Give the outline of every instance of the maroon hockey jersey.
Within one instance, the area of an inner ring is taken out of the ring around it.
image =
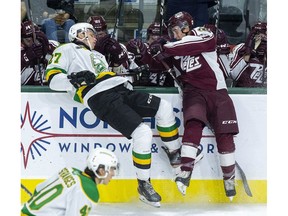
[[[267,67],[265,67],[265,61],[262,60],[264,59],[260,59],[255,56],[251,56],[248,62],[247,63],[244,59],[245,49],[245,45],[246,44],[242,43],[234,47],[233,52],[233,57],[230,64],[231,68],[231,76],[235,83],[234,86],[237,87],[262,87],[266,85],[266,81]]]
[[[182,40],[168,43],[164,45],[165,52],[169,55],[173,56],[173,63],[175,72],[177,77],[183,84],[188,83],[192,86],[201,89],[212,90],[227,89],[224,76],[223,75],[223,71],[221,70],[217,61],[216,44],[215,38],[213,33],[205,28],[201,27],[197,27],[192,30],[192,35],[183,36]]]

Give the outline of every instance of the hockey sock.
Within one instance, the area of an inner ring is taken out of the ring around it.
[[[171,104],[162,98],[157,112],[155,117],[157,122],[157,129],[162,140],[164,144],[169,150],[171,152],[174,150],[179,149],[181,145],[179,138],[178,127],[176,123],[175,117],[173,112],[173,108]]]
[[[133,132],[131,135],[133,142],[133,147],[132,154],[133,164],[136,170],[136,174],[138,179],[143,180],[148,180],[150,177],[151,157],[151,150],[152,136],[152,132],[150,128],[142,122]]]

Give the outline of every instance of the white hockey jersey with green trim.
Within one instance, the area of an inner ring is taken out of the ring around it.
[[[35,216],[87,216],[92,209],[99,200],[99,193],[96,184],[92,178],[81,171],[77,169],[73,168],[64,168],[58,172],[58,173],[37,186],[33,195],[24,205],[21,211],[22,215]]]
[[[87,100],[92,96],[98,93],[112,88],[121,84],[127,83],[128,79],[124,77],[120,76],[116,76],[116,73],[109,71],[107,62],[104,56],[100,53],[96,51],[91,51],[82,45],[78,45],[74,43],[68,43],[60,46],[55,49],[50,60],[45,72],[46,78],[48,82],[51,89],[57,91],[67,91],[72,97],[76,101],[87,105]],[[95,75],[97,84],[93,84],[93,88],[89,89],[89,91],[85,90],[86,86],[81,87],[76,90],[67,77],[67,75],[71,75],[71,73],[75,72],[86,71],[84,70],[92,71]],[[85,91],[85,96],[81,95]]]

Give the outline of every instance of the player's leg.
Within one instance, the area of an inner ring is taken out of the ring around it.
[[[133,164],[136,170],[136,174],[138,181],[138,192],[142,201],[152,205],[156,207],[160,207],[160,203],[161,199],[160,195],[155,191],[150,182],[151,155],[152,132],[148,126],[143,123],[141,123],[133,132],[131,135],[133,142],[133,148],[132,152],[133,160]]]
[[[112,127],[129,139],[132,139],[133,147],[132,154],[133,164],[135,168],[139,186],[138,187],[138,191],[140,195],[140,199],[145,202],[159,208],[161,199],[160,195],[154,190],[150,182],[151,154],[152,136],[152,132],[150,128],[142,122],[142,118],[136,110],[135,107],[130,107],[129,94],[132,92],[123,87],[124,88],[119,87],[117,92],[112,90],[108,91],[104,93],[95,95],[88,100],[88,104],[95,115],[102,120],[108,123]]]
[[[229,197],[231,201],[236,194],[235,185],[235,146],[233,136],[233,134],[215,134],[216,138],[217,146],[219,155],[220,165],[223,175],[223,180],[225,192],[227,197]]]
[[[181,157],[181,172],[178,173],[175,179],[177,186],[179,191],[184,195],[186,194],[186,190],[189,185],[195,162],[197,157],[198,147],[200,146],[200,142],[202,135],[202,131],[204,127],[208,122],[206,116],[206,101],[204,97],[196,91],[183,91],[183,113],[184,121],[183,119],[184,132],[182,140]],[[202,154],[199,155],[203,156]]]
[[[161,99],[158,110],[155,116],[158,131],[164,146],[162,147],[168,156],[171,166],[179,166],[181,163],[181,158],[180,153],[181,143],[179,139],[179,135],[178,128],[172,106],[169,102],[163,99]]]
[[[181,169],[180,173],[176,175],[175,181],[177,185],[179,191],[184,195],[186,194],[186,190],[190,183],[191,176],[192,174],[197,156],[198,149],[202,135],[202,132],[204,125],[202,122],[194,119],[187,121],[184,128],[184,132],[182,141],[181,156],[181,165],[180,169]]]
[[[233,102],[226,91],[218,91],[213,98],[214,98],[214,105],[211,109],[210,119],[214,129],[215,133],[221,168],[223,175],[224,188],[227,196],[231,201],[236,194],[235,185],[235,145],[233,136],[239,132],[237,118]]]

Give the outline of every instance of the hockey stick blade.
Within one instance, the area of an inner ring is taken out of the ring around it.
[[[21,182],[21,188],[31,197],[33,195]]]
[[[244,172],[236,160],[235,163],[235,164],[237,168],[239,171],[243,184],[246,194],[251,197],[253,196],[248,183],[246,176]]]

